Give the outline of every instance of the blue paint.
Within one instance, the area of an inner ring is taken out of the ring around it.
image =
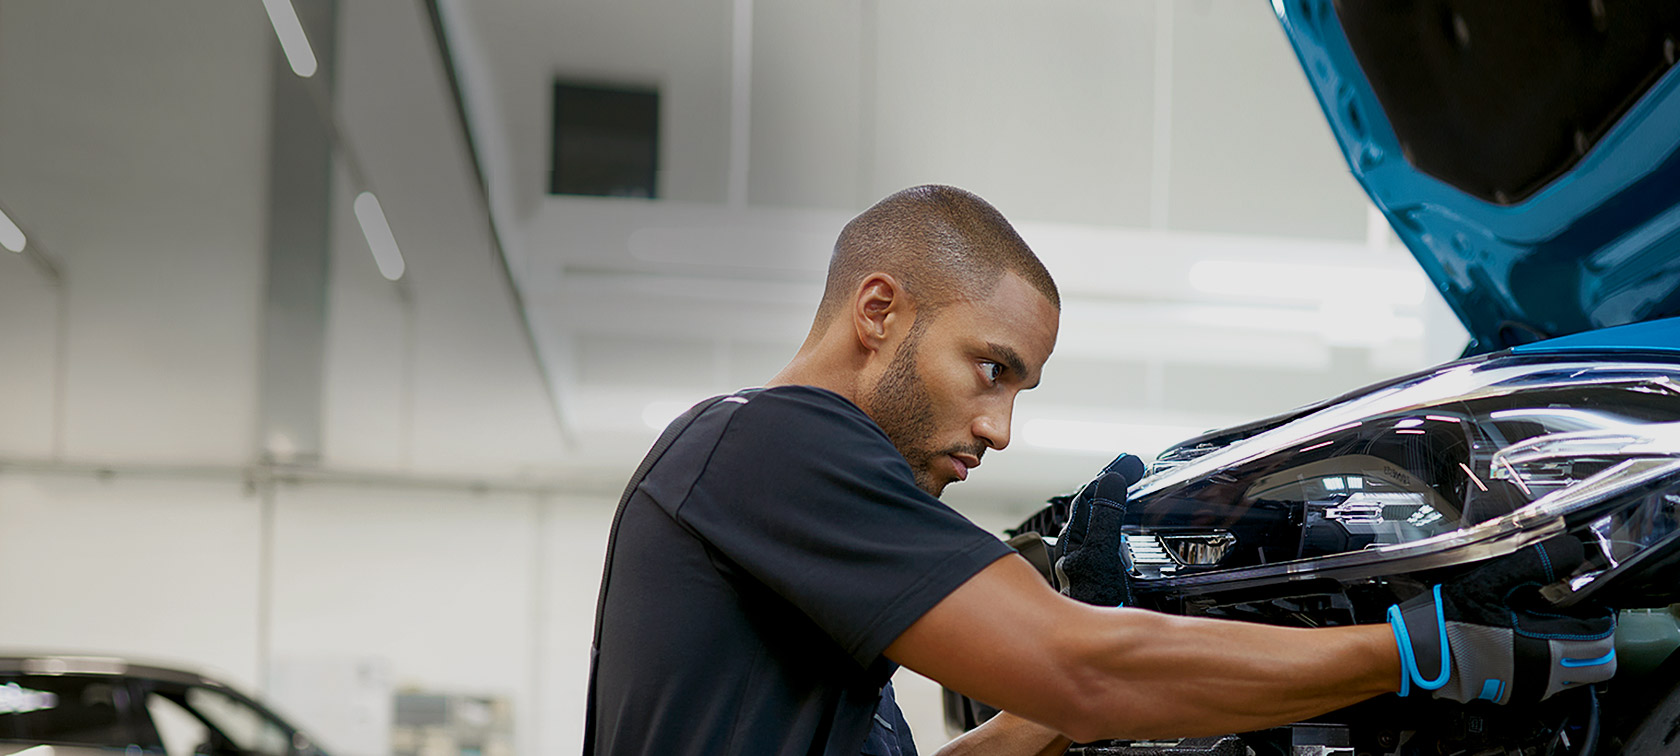
[[[1680,66],[1673,67],[1647,91],[1576,165],[1521,203],[1505,206],[1477,199],[1422,172],[1405,160],[1390,121],[1354,56],[1331,0],[1273,0],[1272,4],[1351,171],[1472,335],[1469,353],[1484,353],[1532,342],[1551,334],[1571,334],[1680,314],[1680,128]]]
[[[1680,353],[1680,318],[1665,319],[1576,334],[1516,347],[1511,352],[1518,354],[1538,354],[1584,352],[1657,352]]]

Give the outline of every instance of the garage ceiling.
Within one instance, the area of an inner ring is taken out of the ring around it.
[[[1451,357],[1457,328],[1384,226],[1372,227],[1368,204],[1347,172],[1268,7],[1240,0],[1191,2],[1082,0],[794,3],[762,0],[639,0],[619,3],[476,0],[443,5],[458,68],[485,87],[467,94],[490,170],[492,194],[506,213],[504,239],[577,456],[607,464],[646,447],[655,426],[692,400],[761,382],[783,365],[808,328],[832,240],[847,218],[885,194],[918,182],[952,183],[981,193],[1011,217],[1059,280],[1067,300],[1062,337],[1042,388],[1020,399],[1015,448],[948,496],[1018,507],[1083,480],[1113,451],[1153,452],[1181,435],[1266,414]],[[663,98],[661,201],[547,196],[548,89],[556,79],[659,87]]]

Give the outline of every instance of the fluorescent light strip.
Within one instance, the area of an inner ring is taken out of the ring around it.
[[[0,246],[14,253],[22,253],[26,247],[27,240],[22,230],[0,209]]]
[[[290,66],[297,75],[304,78],[310,77],[316,72],[318,64],[295,9],[289,0],[263,0],[263,4]]]
[[[1465,472],[1478,488],[1481,492],[1487,492],[1488,489],[1468,466],[1462,462],[1457,465]]]
[[[405,271],[405,263],[388,222],[376,197],[370,192],[363,191],[354,199],[354,211],[381,274],[390,281],[400,280]]]

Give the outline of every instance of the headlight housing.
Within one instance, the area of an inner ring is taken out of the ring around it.
[[[1167,451],[1131,494],[1126,536],[1143,589],[1196,593],[1252,584],[1323,577],[1357,579],[1446,567],[1509,553],[1567,530],[1584,537],[1591,557],[1558,600],[1581,600],[1612,576],[1627,575],[1680,545],[1680,363],[1655,361],[1503,356],[1456,363],[1266,422],[1194,439]],[[1680,587],[1665,587],[1663,592],[1680,601]]]

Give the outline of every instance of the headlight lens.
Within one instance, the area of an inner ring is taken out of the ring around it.
[[[1169,451],[1131,496],[1128,534],[1138,577],[1184,587],[1266,576],[1374,575],[1433,568],[1500,555],[1567,530],[1579,531],[1596,557],[1574,577],[1580,590],[1655,546],[1679,537],[1680,443],[1680,365],[1662,363],[1546,362],[1501,358],[1451,366],[1258,429],[1252,435],[1216,445],[1214,435]]]

